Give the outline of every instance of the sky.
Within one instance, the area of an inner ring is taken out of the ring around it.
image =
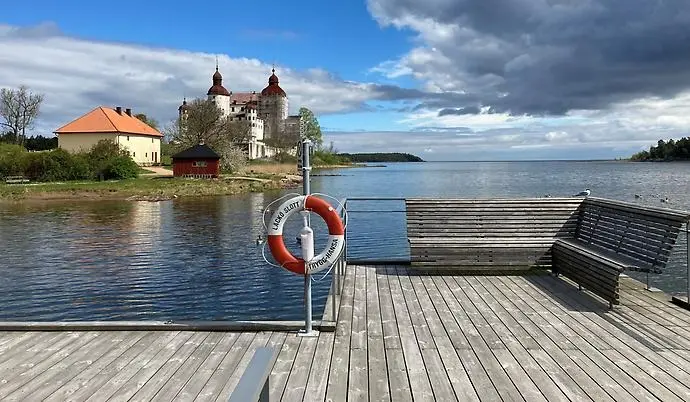
[[[304,105],[315,112],[324,131],[324,140],[342,152],[410,152],[428,160],[470,160],[608,159],[626,157],[663,139],[687,137],[690,126],[690,2],[684,0],[388,0],[344,1],[302,0],[298,2],[259,0],[247,2],[211,2],[196,7],[189,3],[121,0],[117,2],[30,0],[5,4],[0,15],[0,88],[14,88],[24,85],[46,97],[34,132],[45,135],[97,106],[130,107],[159,121],[164,126],[174,119],[182,99],[206,96],[217,58],[225,87],[232,91],[262,90],[274,64],[281,86],[288,94],[291,114]]]

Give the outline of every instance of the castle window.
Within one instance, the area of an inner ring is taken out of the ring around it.
[[[235,108],[234,107],[230,108],[233,109],[230,111],[235,112]]]
[[[127,141],[131,140],[130,139],[130,136],[127,136]]]

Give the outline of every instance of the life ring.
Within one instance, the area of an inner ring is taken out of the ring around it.
[[[344,226],[339,216],[335,210],[328,202],[313,196],[297,196],[286,201],[280,205],[272,215],[267,237],[267,243],[272,255],[278,264],[292,272],[303,275],[307,273],[313,274],[333,266],[342,253],[344,246]],[[286,247],[282,236],[284,224],[290,216],[302,210],[313,211],[324,219],[328,227],[329,234],[327,245],[324,250],[308,262],[294,256]]]

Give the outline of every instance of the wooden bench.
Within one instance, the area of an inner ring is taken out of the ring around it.
[[[552,251],[554,273],[563,275],[609,302],[609,305],[619,304],[619,275],[625,271],[638,271],[654,273],[660,273],[667,263],[682,226],[690,220],[690,214],[684,212],[652,207],[646,207],[628,203],[598,198],[586,198],[580,207],[577,228],[572,238],[559,238],[554,244]]]
[[[583,198],[526,198],[522,199],[406,199],[407,229],[412,266],[429,268],[474,271],[490,271],[523,270],[535,267],[551,267],[551,248],[557,238],[574,238],[578,220],[578,208],[582,202]]]
[[[6,176],[4,180],[6,184],[18,184],[29,183],[30,180],[22,176]]]

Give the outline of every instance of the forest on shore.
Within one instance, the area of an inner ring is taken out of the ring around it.
[[[661,139],[658,141],[656,146],[651,146],[649,151],[644,150],[633,155],[630,159],[633,161],[686,161],[690,160],[690,137],[685,137],[675,141],[672,139],[665,141]]]
[[[337,155],[345,158],[353,163],[378,162],[424,162],[424,160],[417,156],[406,153],[352,153],[354,154],[346,153],[340,153]]]

